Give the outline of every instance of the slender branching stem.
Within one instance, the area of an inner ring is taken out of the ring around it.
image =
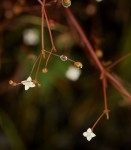
[[[109,80],[112,84],[118,91],[124,95],[130,100],[131,100],[131,95],[123,86],[115,77],[108,72],[105,72],[105,73]]]
[[[52,52],[51,55],[55,56],[60,58],[60,55],[57,54]],[[66,59],[69,61],[74,63],[77,62],[69,58]],[[44,51],[44,52],[50,54],[50,52],[45,50]]]
[[[41,54],[40,52],[40,56],[38,65],[37,70],[35,75],[35,79],[37,82],[38,78],[38,74],[40,67],[43,56],[42,52]]]
[[[48,64],[48,62],[49,60],[53,51],[57,51],[56,50],[54,43],[52,34],[50,26],[48,17],[46,12],[45,7],[42,2],[43,1],[39,0],[37,1],[42,5],[43,11],[46,21],[49,33],[52,46],[51,50],[47,58],[45,65],[46,68]]]
[[[77,21],[69,9],[63,9],[63,10],[69,21],[72,25],[72,27],[74,27],[80,36],[87,49],[84,48],[83,50],[85,51],[85,54],[86,52],[88,56],[88,54],[87,51],[88,53],[89,51],[90,55],[96,64],[96,65],[99,69],[102,75],[104,73],[105,75],[115,88],[121,93],[128,97],[129,100],[131,100],[131,94],[128,93],[128,92],[118,80],[113,77],[111,73],[110,73],[108,69],[105,69],[97,57],[94,51],[94,50],[91,45],[88,39],[82,29]],[[115,65],[119,63],[122,60],[126,58],[122,58],[121,60],[115,63]],[[128,56],[131,55],[129,52]]]
[[[41,28],[41,33],[42,31],[41,35],[42,41],[41,40],[42,44],[42,49],[43,51],[44,49],[44,5],[42,5],[42,9],[41,12],[42,10],[41,14],[42,12],[41,16],[42,15]],[[44,50],[43,52],[43,56],[45,57],[45,55]],[[43,0],[43,4],[45,4],[45,0]]]
[[[51,50],[52,51],[50,51],[45,64],[45,68],[47,68],[48,62],[50,58],[53,51],[53,47]]]
[[[52,48],[47,58],[46,62],[45,67],[47,67],[48,63],[49,60],[53,51],[56,51],[56,48],[55,48],[53,39],[51,30],[50,26],[47,15],[45,8],[44,7],[44,12],[46,20],[49,33],[52,46]]]
[[[29,76],[31,76],[33,72],[37,62],[38,62],[38,61],[40,57],[40,54],[33,65],[32,69]]]
[[[130,56],[131,56],[131,52],[128,53],[128,54],[124,56],[117,60],[113,63],[107,68],[109,70],[114,67],[118,64],[123,61]]]
[[[93,131],[95,127],[104,115],[105,113],[105,111],[103,111],[103,112],[99,117],[94,124],[91,129]]]
[[[109,114],[108,111],[109,113],[107,102],[107,95],[106,90],[107,84],[106,86],[107,82],[106,84],[106,77],[104,72],[101,76],[102,84],[103,88],[104,102],[104,110],[106,114],[107,119],[109,119]]]
[[[43,49],[44,51],[44,10],[45,0],[43,0],[43,3],[41,0],[42,6],[41,14],[42,18],[41,28],[42,34],[41,32],[42,36],[42,51],[41,51],[38,65],[37,70],[35,75],[35,79],[37,82],[38,78],[38,74],[40,67],[41,63],[44,53]]]
[[[38,1],[43,7],[43,9],[46,21],[49,33],[52,46],[53,50],[56,51],[56,50],[53,39],[51,30],[48,17],[45,9],[45,5],[44,7],[43,4],[41,0],[38,0]]]
[[[97,66],[100,70],[102,73],[104,69],[101,63],[97,57],[94,50],[89,41],[84,32],[78,23],[73,15],[69,9],[63,9],[65,14],[69,17],[67,17],[71,23],[73,27],[75,27],[80,36],[84,43],[86,47],[86,49],[84,49],[87,54],[87,50],[88,49],[88,50],[91,56],[95,62]]]
[[[54,43],[52,34],[50,26],[48,16],[47,18],[47,14],[45,9],[44,7],[44,12],[46,20],[49,33],[52,46],[52,48],[55,52],[56,50]]]

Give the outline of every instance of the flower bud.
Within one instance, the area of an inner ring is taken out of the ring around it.
[[[75,67],[76,67],[81,69],[83,66],[81,62],[76,62],[74,63]]]
[[[42,71],[43,73],[47,73],[48,71],[48,69],[47,68],[43,68]]]
[[[62,0],[62,3],[63,7],[67,8],[71,6],[71,0]]]
[[[104,57],[103,56],[103,51],[101,49],[97,49],[95,52],[97,57],[100,58]]]
[[[9,80],[9,84],[12,85],[13,85],[14,82],[11,80]]]

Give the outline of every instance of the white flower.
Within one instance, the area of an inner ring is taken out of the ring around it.
[[[70,66],[67,71],[66,73],[66,77],[71,80],[73,81],[77,81],[79,78],[81,74],[81,70],[76,68],[77,67],[71,66]]]
[[[29,29],[24,30],[23,35],[23,40],[25,44],[32,46],[37,45],[39,42],[39,32],[35,29],[32,28],[31,30],[31,28]]]
[[[27,90],[31,87],[35,87],[35,85],[32,81],[32,78],[30,76],[26,79],[28,80],[22,81],[20,82],[25,86],[25,90]]]
[[[83,136],[85,136],[89,142],[93,137],[97,136],[92,132],[91,128],[88,128],[86,132],[83,133]]]

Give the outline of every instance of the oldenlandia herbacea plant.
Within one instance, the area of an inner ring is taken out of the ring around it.
[[[69,24],[70,29],[73,30],[77,31],[78,36],[81,38],[84,44],[84,48],[83,50],[87,56],[89,52],[91,58],[94,62],[95,67],[99,70],[100,74],[100,79],[102,84],[103,90],[103,97],[104,109],[101,114],[95,122],[92,128],[88,128],[86,132],[83,133],[83,136],[87,138],[89,142],[93,137],[97,136],[93,133],[95,127],[103,116],[105,115],[108,120],[109,118],[109,111],[107,101],[107,97],[106,93],[107,87],[107,81],[109,81],[121,94],[125,96],[130,100],[131,100],[131,95],[119,81],[111,70],[111,69],[119,63],[124,60],[128,57],[131,56],[131,53],[130,53],[111,64],[107,67],[105,67],[99,59],[103,54],[101,50],[100,49],[96,50],[94,50],[87,37],[72,13],[68,8],[71,6],[71,0],[53,0],[49,2],[46,2],[46,0],[38,0],[39,3],[41,7],[41,44],[42,42],[40,53],[35,62],[33,66],[29,75],[26,80],[19,82],[21,83],[16,83],[10,79],[9,84],[13,86],[21,85],[19,84],[24,85],[26,91],[27,90],[36,86],[41,86],[41,85],[38,81],[38,75],[40,68],[42,60],[43,57],[46,60],[45,65],[42,70],[43,74],[48,72],[48,63],[52,55],[60,59],[58,60],[65,61],[69,61],[74,64],[75,68],[81,69],[83,66],[81,62],[73,60],[64,55],[58,55],[56,52],[57,48],[55,46],[48,17],[45,6],[51,6],[55,3],[59,4],[56,6],[60,7],[63,6],[63,8],[61,8],[62,12],[65,16],[66,17]],[[44,43],[45,39],[44,34],[44,25],[46,21],[51,43],[51,47],[50,51],[45,50],[45,46]],[[32,80],[32,73],[33,71],[36,66],[36,71],[35,76]],[[47,59],[45,54],[48,54]]]
[[[56,52],[56,49],[53,38],[50,25],[48,17],[46,11],[45,6],[50,4],[48,2],[46,5],[45,0],[41,1],[43,0],[38,0],[38,1],[41,6],[41,19],[42,17],[41,22],[41,38],[42,42],[41,40],[42,46],[41,44],[41,49],[40,53],[33,66],[28,78],[26,79],[28,80],[22,81],[20,82],[22,83],[15,83],[14,81],[10,80],[9,83],[10,85],[15,86],[22,84],[25,85],[25,90],[27,90],[31,87],[35,87],[36,83],[39,87],[40,85],[40,83],[38,81],[38,74],[40,69],[42,58],[46,59],[45,65],[42,70],[43,73],[47,73],[48,71],[48,63],[51,56],[55,56],[61,60],[62,61],[69,61],[73,63],[76,68],[81,69],[83,66],[81,62],[77,61],[75,61],[71,59],[64,55],[59,55],[53,52]],[[45,50],[44,41],[44,24],[46,20],[47,26],[49,33],[50,38],[52,47],[50,51]],[[66,5],[66,8],[70,6],[71,5],[71,1],[62,0],[61,5]],[[33,80],[31,77],[34,70],[36,66],[37,64],[36,74],[35,72],[35,77]],[[48,54],[47,58],[45,58],[45,53]]]

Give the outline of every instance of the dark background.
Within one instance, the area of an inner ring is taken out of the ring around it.
[[[54,3],[49,7],[46,8],[49,19],[52,19],[55,25],[52,31],[57,50],[57,54],[64,54],[73,59],[83,62],[82,74],[77,81],[71,81],[65,77],[65,73],[72,62],[62,62],[59,58],[52,56],[49,62],[48,69],[48,73],[44,74],[41,71],[45,63],[44,58],[39,73],[39,81],[43,87],[39,88],[37,87],[26,91],[22,85],[14,87],[9,85],[9,80],[20,82],[28,77],[35,60],[41,50],[41,13],[41,9],[37,0],[1,0],[0,3],[0,150],[86,150],[127,150],[131,149],[131,102],[117,91],[112,85],[108,84],[107,91],[108,106],[110,110],[110,119],[107,121],[105,115],[93,131],[97,135],[89,143],[82,134],[90,127],[91,127],[104,109],[103,102],[103,95],[101,83],[99,79],[100,73],[92,63],[92,59],[83,52],[83,46],[78,40],[80,37],[73,36],[72,32],[67,23],[68,17],[62,10],[61,5]],[[105,65],[115,61],[131,51],[131,0],[103,0],[101,3],[94,0],[73,0],[70,9],[77,19],[95,50],[100,49],[103,53],[103,57],[99,60]],[[119,81],[131,92],[131,58],[129,57],[111,70],[120,77]],[[26,29],[34,29],[38,30],[39,42],[31,46],[23,42],[23,34]],[[45,27],[45,49],[50,51],[51,46],[47,27]]]

